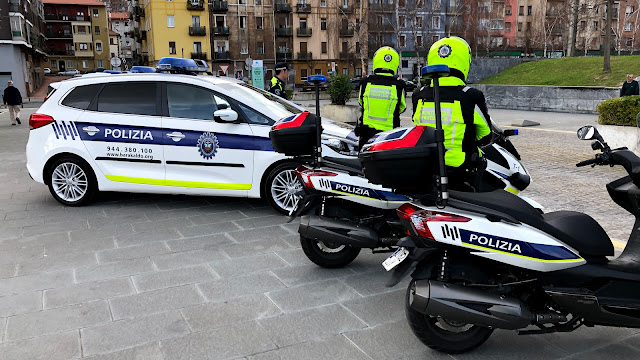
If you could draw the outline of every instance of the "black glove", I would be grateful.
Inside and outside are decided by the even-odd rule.
[[[354,132],[355,135],[359,137],[360,135],[360,126],[361,126],[359,122],[358,122],[355,127]]]

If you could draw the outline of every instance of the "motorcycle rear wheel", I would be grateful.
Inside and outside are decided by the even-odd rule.
[[[411,292],[415,285],[413,280],[407,290],[405,300],[405,310],[407,319],[410,327],[415,336],[423,343],[430,348],[437,351],[449,354],[458,354],[470,351],[480,346],[489,338],[493,331],[493,329],[470,324],[464,324],[420,313],[410,307],[409,301]]]
[[[321,267],[330,268],[341,268],[351,263],[358,255],[361,249],[349,246],[337,244],[326,243],[319,241],[310,239],[300,236],[301,246],[306,256],[313,262]]]

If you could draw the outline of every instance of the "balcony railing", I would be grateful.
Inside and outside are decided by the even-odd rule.
[[[286,2],[279,1],[275,3],[275,11],[278,12],[291,12],[292,8],[290,4]]]
[[[341,15],[342,13],[347,14],[352,14],[354,10],[353,11],[353,7],[349,6],[342,6],[338,8],[338,11]]]
[[[288,27],[285,27],[281,28],[276,28],[276,36],[292,36],[292,28]]]
[[[297,36],[300,37],[308,37],[312,36],[312,28],[297,28]]]
[[[203,26],[189,26],[189,35],[194,36],[205,36],[206,34],[206,28]]]
[[[202,0],[188,0],[187,3],[187,9],[189,10],[196,11],[200,11],[204,10],[204,1]]]
[[[90,17],[88,16],[73,16],[58,14],[46,14],[45,16],[45,20],[60,21],[90,21]]]
[[[277,61],[286,60],[291,60],[293,59],[292,54],[291,52],[283,52],[279,51],[276,53],[276,57]]]
[[[298,3],[296,8],[296,12],[299,13],[311,13],[311,5],[306,3],[304,4]]]
[[[341,37],[350,37],[354,36],[354,29],[352,28],[341,28],[339,33]]]
[[[230,59],[230,55],[229,51],[223,51],[221,52],[214,52],[213,55],[213,60],[216,61],[225,61]]]
[[[391,12],[395,11],[394,5],[392,4],[386,4],[374,3],[370,3],[369,5],[369,9],[375,11],[380,11]]]
[[[67,56],[74,56],[75,54],[76,53],[72,50],[51,49],[50,49],[46,52],[50,55]]]
[[[312,60],[313,58],[312,53],[310,52],[298,52],[297,55],[297,59],[300,60]]]
[[[73,34],[69,31],[68,32],[62,31],[55,32],[47,31],[45,35],[49,39],[71,39],[73,38]]]
[[[213,31],[214,33],[214,35],[229,35],[229,27],[225,26],[216,26]]]
[[[192,51],[191,56],[192,59],[207,60],[207,53],[205,52],[193,52]]]
[[[228,11],[228,2],[226,1],[214,0],[216,1],[213,1],[210,9],[214,12],[224,12]]]

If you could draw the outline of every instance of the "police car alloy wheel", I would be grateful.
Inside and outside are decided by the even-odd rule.
[[[96,191],[96,181],[93,173],[88,165],[82,161],[74,157],[69,156],[61,158],[54,162],[50,168],[48,183],[51,194],[56,200],[65,205],[74,206],[83,205],[91,200]]]
[[[330,268],[340,268],[349,264],[358,256],[361,249],[343,245],[317,241],[301,236],[300,238],[301,246],[306,256],[313,262],[321,267]]]
[[[296,175],[294,170],[299,165],[296,163],[285,163],[279,165],[272,170],[267,178],[265,194],[269,202],[275,210],[283,214],[288,214],[292,210],[299,200],[297,194],[303,187]]]

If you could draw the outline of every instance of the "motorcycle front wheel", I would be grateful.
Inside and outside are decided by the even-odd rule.
[[[494,329],[452,321],[438,317],[422,314],[410,307],[410,297],[415,288],[415,282],[412,281],[407,290],[405,300],[405,306],[406,316],[410,327],[415,336],[423,343],[430,348],[434,350],[449,354],[457,354],[470,351],[480,346],[489,338]]]
[[[341,268],[352,262],[358,255],[361,249],[345,245],[340,244],[326,243],[321,241],[313,240],[300,236],[301,246],[306,256],[313,262],[321,267],[330,268]]]

